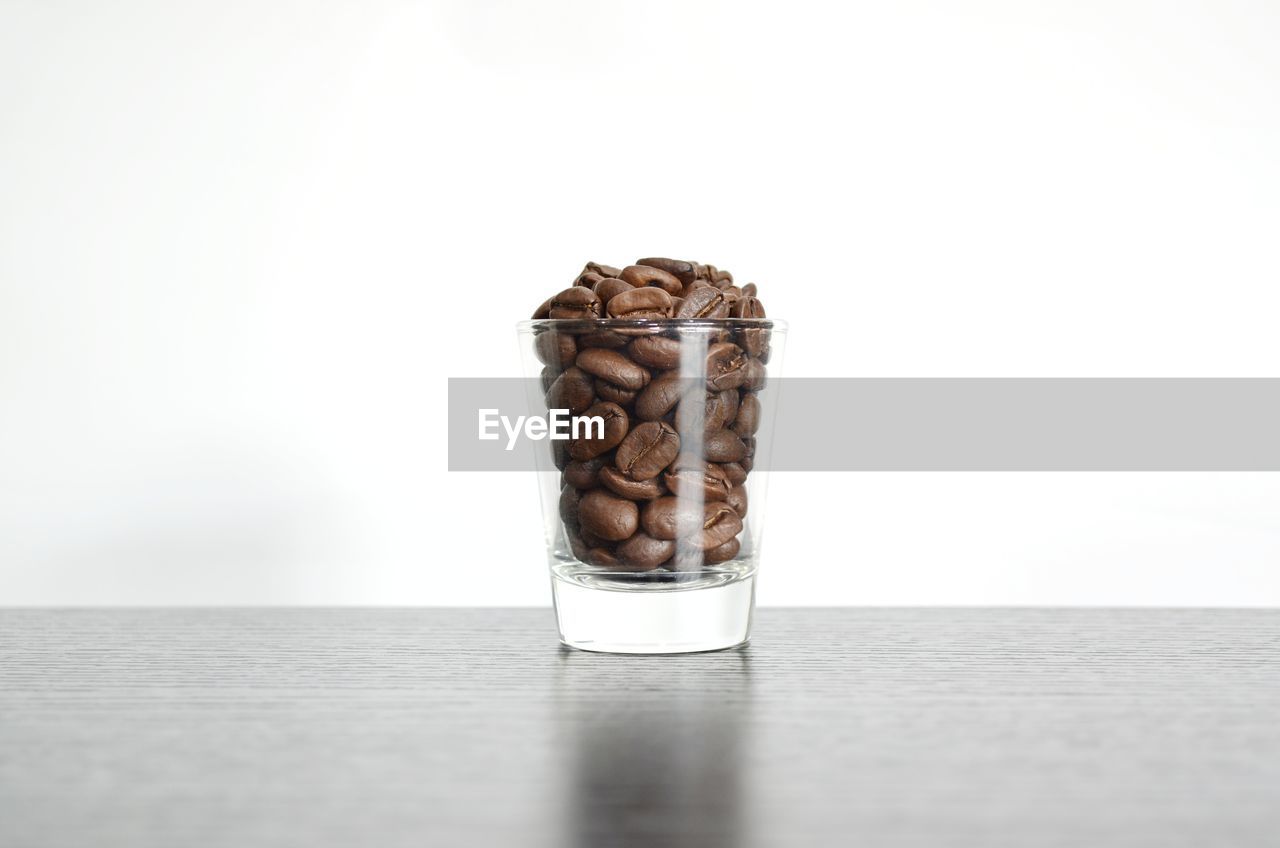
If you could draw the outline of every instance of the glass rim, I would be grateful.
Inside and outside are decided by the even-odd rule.
[[[768,329],[786,333],[787,323],[783,320],[767,318],[752,319],[744,318],[704,319],[676,318],[644,319],[599,318],[595,319],[527,319],[517,322],[516,326],[518,331],[548,330],[581,331],[651,328],[662,329],[692,329],[709,330],[739,327],[745,329]]]

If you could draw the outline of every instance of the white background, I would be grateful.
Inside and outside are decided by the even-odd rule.
[[[544,604],[549,600],[533,480],[521,475],[447,474],[443,424],[446,377],[518,375],[513,325],[591,259],[617,264],[653,254],[703,259],[758,282],[771,315],[789,319],[791,376],[1280,376],[1280,6],[1270,2],[669,3],[555,2],[117,2],[0,0],[0,603]],[[768,604],[1280,604],[1280,474],[789,474],[773,480],[760,602]]]

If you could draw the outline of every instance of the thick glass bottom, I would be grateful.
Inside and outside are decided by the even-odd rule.
[[[754,603],[755,570],[726,569],[688,579],[694,575],[651,573],[634,575],[587,572],[580,569],[553,568],[552,587],[561,639],[566,645],[586,651],[637,654],[670,654],[720,650],[742,644],[749,638]]]

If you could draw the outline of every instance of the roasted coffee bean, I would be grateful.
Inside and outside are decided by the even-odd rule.
[[[554,319],[594,319],[602,316],[602,308],[598,296],[590,289],[583,286],[574,286],[559,293],[552,300],[549,311],[549,318]]]
[[[553,330],[537,334],[535,341],[535,352],[540,361],[545,364],[565,368],[572,364],[576,358],[577,348],[574,337],[568,334]]]
[[[568,409],[572,415],[582,414],[595,401],[594,379],[583,370],[575,366],[571,366],[564,371],[553,383],[547,394],[548,409]]]
[[[728,317],[729,311],[728,302],[721,291],[711,286],[701,286],[690,290],[689,294],[684,298],[679,310],[675,312],[675,317],[683,319],[722,319]]]
[[[612,277],[616,278],[620,273],[620,269],[612,266],[594,262],[587,262],[584,268],[584,272],[592,272],[597,273],[605,277]]]
[[[725,428],[734,418],[737,412],[739,402],[738,391],[732,388],[719,392],[702,393],[703,402],[701,406],[702,420],[702,428],[705,433]],[[699,409],[697,393],[690,391],[680,405],[675,416],[676,429],[683,433],[692,432]]]
[[[624,564],[633,566],[639,570],[649,570],[660,566],[674,555],[677,546],[674,541],[656,539],[641,531],[617,546],[616,555]]]
[[[732,274],[710,265],[665,258],[646,258],[622,269],[588,262],[572,287],[548,300],[535,311],[535,319],[595,320],[604,317],[635,322],[636,326],[597,325],[535,334],[537,354],[546,366],[540,376],[550,408],[569,409],[581,431],[590,416],[604,419],[604,434],[591,427],[570,441],[552,440],[551,449],[563,483],[560,505],[567,543],[578,559],[608,570],[643,572],[663,565],[673,571],[692,571],[739,557],[743,543],[738,539],[747,513],[746,479],[753,465],[762,408],[756,393],[765,386],[770,337],[754,283],[735,286]],[[693,377],[689,354],[705,360],[706,380]],[[701,322],[689,331],[675,329],[677,321]]]
[[[587,553],[585,560],[588,564],[600,567],[613,568],[617,568],[621,564],[613,551],[607,548],[601,547],[590,549]]]
[[[605,540],[615,542],[626,539],[636,532],[639,525],[639,509],[634,502],[617,496],[604,489],[593,489],[582,495],[578,505],[578,519],[583,530],[594,534]]]
[[[614,278],[602,278],[593,288],[593,290],[607,310],[608,303],[614,297],[622,293],[633,290],[633,286],[627,282]]]
[[[708,461],[723,463],[732,462],[741,462],[747,454],[747,449],[742,439],[733,432],[727,429],[722,429],[706,434],[703,445],[703,454]],[[744,469],[750,470],[743,462]]]
[[[704,511],[694,502],[672,496],[664,496],[648,503],[641,512],[640,523],[646,533],[657,539],[674,540],[681,534],[690,535],[700,530]]]
[[[708,390],[718,391],[739,387],[745,378],[745,369],[747,358],[737,345],[730,343],[717,343],[709,349],[706,360]],[[579,365],[581,358],[583,354],[579,354]]]
[[[754,392],[760,391],[765,386],[767,374],[765,364],[758,359],[752,358],[747,361],[744,369],[745,375],[741,388],[747,391]]]
[[[563,523],[572,528],[578,527],[578,510],[581,494],[573,485],[563,485],[559,501],[559,514]]]
[[[636,287],[657,287],[665,291],[668,295],[677,296],[681,293],[683,286],[679,279],[672,274],[658,268],[642,265],[632,265],[622,270],[618,277]]]
[[[650,377],[649,371],[618,351],[596,348],[592,348],[580,352],[575,359],[575,364],[584,371],[620,387],[631,390],[639,390],[649,383]]]
[[[611,465],[600,469],[599,480],[602,485],[621,497],[631,500],[640,501],[653,500],[668,493],[658,478],[637,481],[629,478],[621,471]]]
[[[625,389],[602,379],[598,378],[594,382],[596,392],[602,400],[612,402],[624,407],[630,406],[638,395],[637,391]]]
[[[756,441],[755,437],[743,439],[745,453],[740,463],[744,470],[749,473],[754,468],[754,459],[756,448]]]
[[[705,551],[714,549],[734,538],[743,530],[742,519],[733,508],[726,503],[715,502],[705,504],[701,531],[688,537],[688,544],[692,547]]]
[[[612,462],[612,458],[606,455],[584,461],[572,460],[566,466],[562,475],[565,483],[580,490],[596,488],[600,483],[599,477],[601,469]]]
[[[742,485],[747,480],[747,471],[737,462],[719,463],[719,468],[723,471],[732,486]]]
[[[731,318],[758,320],[766,318],[766,312],[760,299],[754,295],[744,295],[738,298],[730,314]]]
[[[610,318],[625,319],[664,319],[672,316],[671,296],[661,288],[646,287],[644,288],[632,288],[616,295],[608,303],[607,311]]]
[[[680,403],[682,395],[690,393],[692,381],[681,379],[678,371],[663,371],[637,396],[635,407],[636,416],[643,421],[655,421],[664,417]]]
[[[601,436],[599,427],[591,422],[575,420],[574,424],[579,428],[579,438],[570,438],[567,442],[560,440],[552,441],[552,445],[567,444],[567,452],[570,458],[583,461],[596,457],[618,446],[626,435],[629,428],[629,420],[625,411],[615,403],[603,402],[594,405],[585,411],[582,417],[589,418],[598,417],[603,419],[603,435]]]
[[[667,488],[678,497],[689,499],[699,499],[706,502],[720,501],[728,499],[731,488],[727,477],[719,465],[707,462],[696,456],[681,453],[662,476]]]
[[[699,265],[697,268],[697,278],[704,279],[714,284],[722,283],[726,286],[732,284],[733,278],[730,272],[718,269],[713,265]]]
[[[614,330],[603,330],[575,336],[579,349],[594,348],[618,349],[630,342],[631,338]]]
[[[656,477],[676,458],[680,448],[680,437],[670,425],[660,421],[648,421],[634,427],[618,447],[615,456],[615,466],[630,479],[640,481]]]
[[[541,370],[540,379],[542,389],[545,394],[554,383],[558,376],[562,373],[560,368],[555,366],[547,365]]]
[[[629,350],[631,357],[637,362],[648,367],[662,369],[674,369],[680,364],[681,344],[678,339],[657,335],[647,335],[635,339],[630,343]]]
[[[744,393],[740,399],[737,414],[732,423],[731,429],[741,438],[751,437],[757,432],[760,422],[761,406],[758,398],[755,394]]]
[[[645,258],[636,261],[636,265],[658,268],[676,277],[683,285],[687,286],[696,280],[697,274],[696,263],[688,261],[665,258]]]
[[[716,564],[728,561],[734,558],[738,553],[740,549],[740,545],[739,541],[736,537],[714,548],[707,550],[704,555],[704,562],[707,564]]]
[[[585,562],[588,556],[589,548],[577,533],[569,529],[566,534],[572,553],[576,558]]]

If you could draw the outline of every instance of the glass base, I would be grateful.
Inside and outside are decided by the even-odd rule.
[[[684,588],[677,581],[669,589],[657,590],[652,585],[638,590],[621,575],[584,583],[553,574],[552,588],[561,640],[568,646],[587,651],[633,654],[670,654],[721,650],[745,643],[749,637],[754,605],[755,571],[737,580],[716,585]]]

